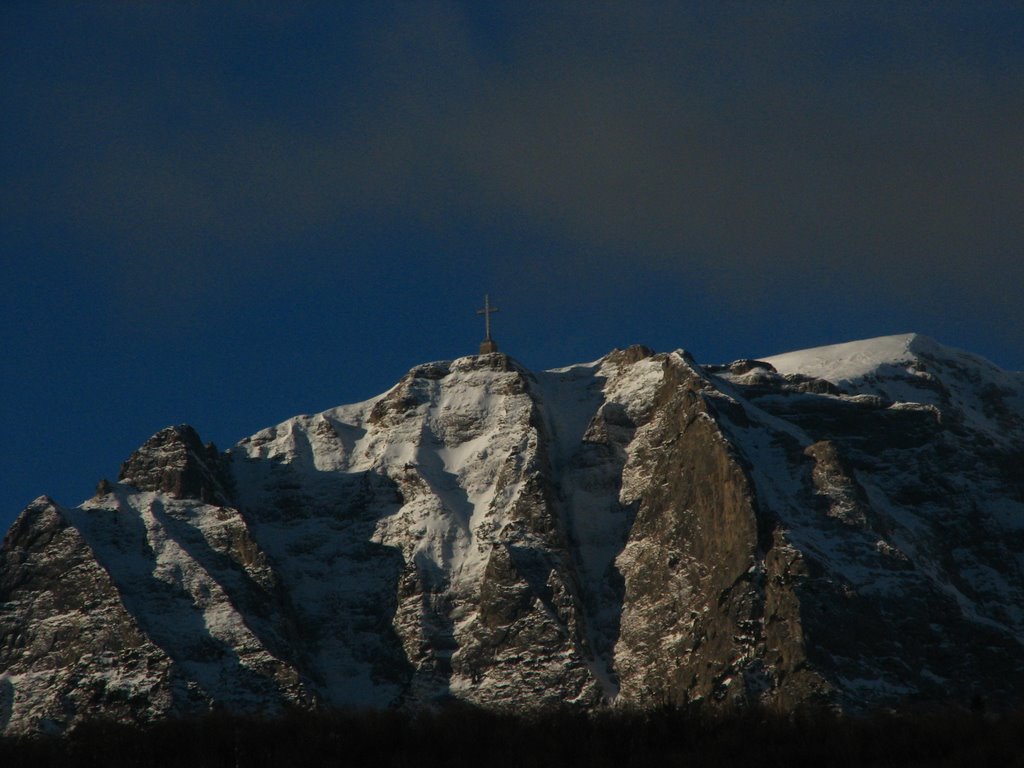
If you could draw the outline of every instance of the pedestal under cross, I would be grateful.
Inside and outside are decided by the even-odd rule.
[[[485,295],[485,305],[483,309],[477,310],[477,314],[482,314],[485,318],[485,339],[480,345],[479,354],[488,354],[497,352],[498,348],[497,343],[491,338],[490,315],[499,310],[495,307],[491,307],[489,299],[489,295]]]

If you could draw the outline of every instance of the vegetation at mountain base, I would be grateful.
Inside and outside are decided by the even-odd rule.
[[[784,716],[756,708],[715,712],[667,707],[646,711],[605,711],[597,713],[557,710],[522,717],[460,706],[413,714],[389,711],[292,712],[278,718],[264,719],[216,713],[196,719],[173,719],[138,727],[104,721],[86,721],[65,736],[8,737],[0,739],[0,764],[8,768],[166,767],[211,768],[303,766],[366,766],[431,768],[435,766],[484,765],[490,768],[542,766],[588,766],[592,768],[625,768],[645,766],[922,766],[1024,766],[1024,712],[993,714],[960,710],[909,715],[892,713],[855,717],[808,710]]]

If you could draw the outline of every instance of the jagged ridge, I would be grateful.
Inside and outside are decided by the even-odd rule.
[[[493,708],[521,709],[568,703],[587,708],[626,702],[645,707],[665,701],[759,702],[786,709],[815,701],[847,709],[985,697],[996,704],[1018,703],[1024,677],[1024,493],[1019,466],[1024,454],[1024,388],[1020,378],[975,357],[913,334],[703,368],[683,352],[659,354],[637,346],[583,365],[533,374],[504,354],[488,354],[417,366],[388,392],[370,401],[295,418],[256,434],[221,454],[185,425],[160,431],[125,462],[118,482],[74,510],[40,498],[15,522],[0,554],[0,727],[13,731],[65,728],[90,713],[141,720],[221,706],[238,711],[276,711],[285,706],[430,706],[454,698]]]

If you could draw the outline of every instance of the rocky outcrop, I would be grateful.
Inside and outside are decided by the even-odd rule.
[[[61,732],[85,710],[120,720],[140,721],[169,710],[176,692],[183,693],[188,682],[173,674],[168,657],[146,637],[114,583],[79,530],[70,523],[67,510],[43,496],[25,510],[5,538],[0,557],[0,661],[0,684],[8,694],[0,697],[0,729],[13,725],[13,731],[30,727],[47,732]],[[32,710],[31,722],[24,723],[19,716],[26,709]]]
[[[17,519],[0,554],[0,725],[10,731],[63,730],[87,715],[141,720],[218,708],[269,713],[284,707],[435,707],[453,699],[498,709],[702,703],[712,706],[768,705],[784,711],[816,704],[848,710],[982,700],[993,706],[1019,706],[1024,685],[1024,501],[1017,469],[1024,452],[1024,382],[980,360],[916,337],[893,337],[855,345],[704,368],[683,351],[666,354],[639,347],[615,351],[594,363],[534,374],[498,352],[417,366],[388,392],[367,402],[296,418],[259,432],[221,455],[184,425],[160,431],[124,463],[119,484],[103,483],[96,496],[74,510],[40,498]]]
[[[206,502],[227,504],[230,500],[230,481],[224,471],[221,456],[213,443],[203,444],[197,432],[190,425],[180,425],[165,428],[152,437],[122,464],[118,481],[142,491],[161,491],[176,499],[193,499]]]
[[[765,558],[777,542],[763,535],[775,523],[757,503],[755,490],[721,427],[708,382],[700,371],[681,358],[668,358],[655,416],[643,429],[627,472],[641,472],[659,480],[645,483],[639,497],[639,510],[624,550],[617,561],[626,583],[621,636],[615,654],[621,661],[621,698],[644,706],[654,702],[679,703],[702,699],[721,702],[763,702],[802,700],[822,686],[819,679],[794,691],[794,675],[803,659],[802,639],[798,631],[768,631],[765,622],[799,624],[794,603],[772,593],[769,580],[778,574],[778,560]]]

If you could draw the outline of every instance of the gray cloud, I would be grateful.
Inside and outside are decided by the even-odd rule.
[[[1022,55],[993,31],[1014,25],[910,5],[904,10],[783,6],[662,13],[659,5],[531,6],[483,30],[481,20],[455,5],[408,6],[372,19],[354,18],[323,31],[321,63],[300,77],[256,61],[253,70],[266,73],[268,103],[285,102],[280,112],[261,104],[258,82],[239,88],[217,47],[231,30],[198,31],[179,14],[136,12],[131,25],[108,33],[114,48],[129,35],[140,48],[155,40],[157,51],[139,63],[110,54],[91,69],[77,67],[96,53],[95,45],[69,54],[65,67],[32,75],[18,91],[23,116],[48,172],[21,180],[12,206],[43,207],[100,241],[120,243],[115,269],[162,273],[171,284],[191,284],[195,267],[273,269],[273,245],[318,229],[351,227],[377,218],[404,217],[441,230],[453,217],[498,226],[529,225],[566,244],[582,269],[606,270],[628,253],[633,266],[699,274],[741,296],[797,280],[809,286],[835,283],[928,303],[940,286],[952,286],[983,301],[1005,301],[1024,276],[1024,81]],[[261,13],[248,22],[252,39],[292,34],[295,17]],[[285,92],[293,83],[301,93],[293,103]],[[286,59],[279,69],[311,62]]]

